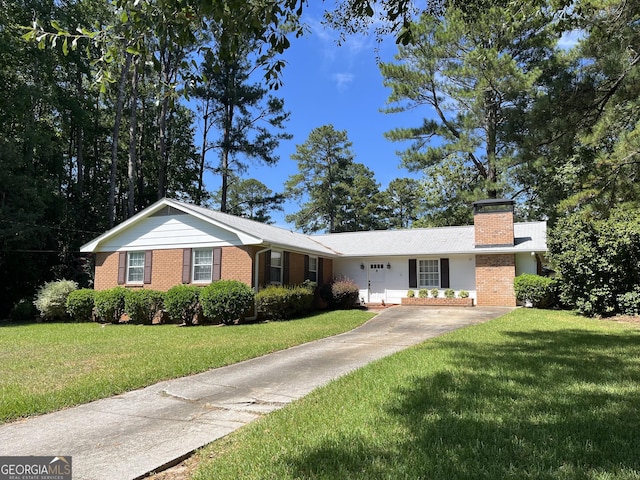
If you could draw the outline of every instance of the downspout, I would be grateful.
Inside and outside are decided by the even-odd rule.
[[[266,252],[271,250],[273,248],[266,248],[256,252],[254,256],[254,263],[255,267],[254,274],[254,292],[257,293],[259,286],[259,255]],[[254,300],[253,311],[253,316],[244,319],[249,321],[253,321],[257,319],[257,310],[256,303]]]

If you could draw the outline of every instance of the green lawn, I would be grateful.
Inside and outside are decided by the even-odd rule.
[[[6,422],[21,417],[48,412],[149,385],[161,380],[178,377],[237,362],[302,343],[350,330],[370,319],[374,314],[356,310],[318,314],[300,320],[228,327],[215,326],[180,328],[174,325],[157,326],[111,325],[104,326],[93,323],[0,324],[0,422]]]
[[[455,480],[550,479],[640,479],[640,330],[627,324],[585,319],[568,313],[519,309],[497,320],[448,334],[374,363],[334,382],[198,452],[199,468],[195,479],[451,479]]]

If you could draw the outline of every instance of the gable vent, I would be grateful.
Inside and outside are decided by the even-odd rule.
[[[181,210],[175,208],[170,206],[165,206],[160,210],[151,215],[153,217],[167,216],[180,215],[186,215],[186,213]]]

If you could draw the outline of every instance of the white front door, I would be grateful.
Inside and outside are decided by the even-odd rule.
[[[368,288],[369,296],[368,303],[380,303],[386,300],[385,277],[385,265],[382,263],[370,263],[368,273]]]

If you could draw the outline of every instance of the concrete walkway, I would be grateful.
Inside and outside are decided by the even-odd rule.
[[[436,308],[406,307],[396,306],[384,310],[364,325],[350,332],[302,345],[247,361],[188,377],[162,382],[149,387],[65,410],[0,426],[0,455],[15,456],[44,455],[72,456],[74,480],[116,480],[135,479],[172,464],[195,450],[224,436],[261,416],[304,396],[312,390],[368,363],[451,330],[486,321],[509,312],[511,308]]]

